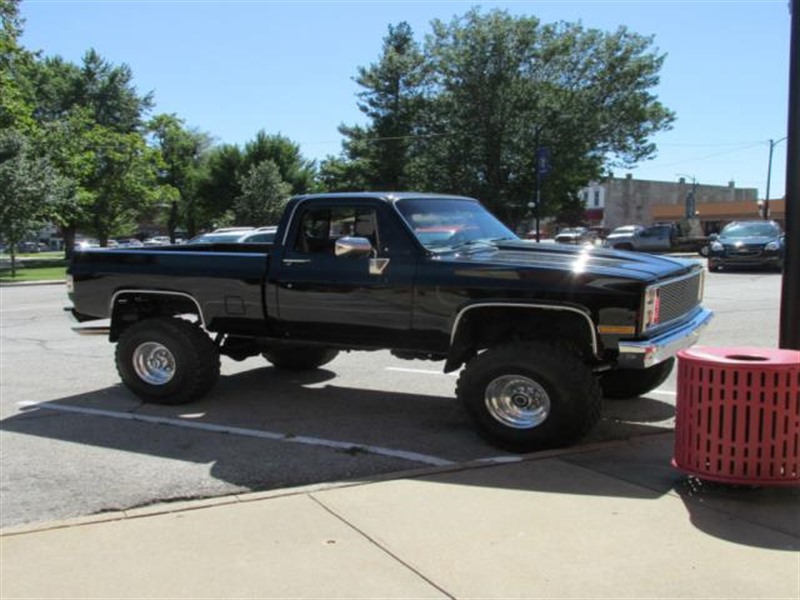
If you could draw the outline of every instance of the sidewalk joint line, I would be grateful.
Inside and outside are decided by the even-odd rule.
[[[377,548],[402,565],[407,569],[452,600],[456,600],[456,597],[403,559],[380,543],[374,538],[342,516],[335,510],[316,497],[313,493],[308,493],[309,498],[331,515],[360,535]]]

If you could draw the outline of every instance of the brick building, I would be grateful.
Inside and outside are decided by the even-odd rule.
[[[757,188],[737,188],[732,181],[726,186],[702,184],[681,178],[676,182],[636,180],[630,174],[623,178],[611,178],[602,182],[592,183],[580,192],[586,208],[586,220],[592,225],[602,226],[611,229],[626,224],[641,224],[646,225],[661,221],[680,221],[693,215],[706,233],[717,230],[723,224],[731,220],[761,218],[760,212],[763,202],[758,200]],[[785,200],[769,200],[770,218],[783,222]]]

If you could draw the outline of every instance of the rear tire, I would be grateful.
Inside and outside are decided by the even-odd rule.
[[[323,347],[282,346],[284,347],[276,347],[262,353],[263,357],[277,368],[300,371],[316,369],[330,362],[336,358],[339,352],[339,350]]]
[[[457,386],[457,395],[478,427],[479,433],[494,445],[516,452],[527,452],[568,445],[586,434],[599,421],[601,409],[601,396],[599,384],[589,368],[576,355],[558,347],[533,342],[519,342],[501,346],[487,350],[469,362],[460,376]]]
[[[168,405],[182,404],[196,399],[211,389],[219,376],[220,366],[219,353],[210,338],[196,325],[183,319],[159,317],[142,320],[132,325],[121,334],[116,348],[115,357],[118,372],[123,382],[133,393],[146,402]]]
[[[604,397],[611,399],[622,399],[635,398],[643,395],[660,386],[669,376],[674,367],[675,358],[673,357],[646,369],[618,369],[605,373],[598,378]]]

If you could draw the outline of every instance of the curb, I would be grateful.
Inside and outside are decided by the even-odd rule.
[[[427,466],[371,476],[368,480],[362,479],[315,483],[295,487],[249,492],[213,497],[161,502],[147,505],[57,520],[14,525],[0,529],[0,538],[123,520],[140,519],[160,515],[184,512],[321,492],[329,490],[363,486],[402,479],[414,479],[440,474],[489,468],[514,463],[532,462],[591,452],[608,448],[631,446],[670,438],[675,434],[671,431],[639,435],[624,439],[589,443],[581,446],[554,449],[515,456],[473,460],[467,462],[443,466]]]

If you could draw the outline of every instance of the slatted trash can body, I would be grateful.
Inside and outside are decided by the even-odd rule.
[[[678,353],[678,388],[676,404],[675,449],[673,464],[680,469],[701,479],[744,485],[800,485],[800,351],[746,347],[720,348],[697,346]]]

